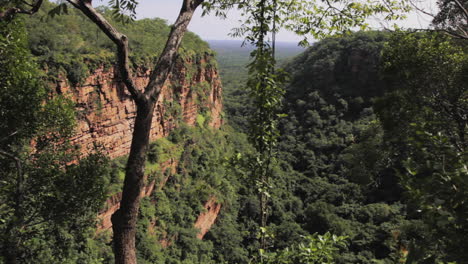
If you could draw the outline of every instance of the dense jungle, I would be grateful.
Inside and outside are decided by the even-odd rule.
[[[368,1],[323,1],[342,9],[336,14],[317,5],[314,13],[331,19],[320,22],[297,15],[311,11],[304,3],[321,1],[246,1],[185,0],[175,25],[159,18],[136,18],[134,12],[138,0],[111,1],[93,9],[89,0],[53,1],[0,1],[0,263],[96,264],[100,263],[181,264],[320,264],[325,263],[348,264],[463,264],[468,263],[468,153],[468,35],[468,1],[438,0],[431,26],[426,29],[367,30],[359,24],[372,13],[392,13],[394,9]],[[245,40],[206,40],[182,27],[198,6],[208,12],[218,12],[222,18],[224,10],[237,5],[247,19],[241,30]],[[312,39],[298,43],[275,41],[275,29],[281,25],[302,36],[310,32]],[[391,6],[400,1],[381,1]]]

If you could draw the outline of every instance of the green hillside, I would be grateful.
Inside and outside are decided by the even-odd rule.
[[[25,20],[28,33],[29,46],[33,55],[37,57],[37,63],[48,72],[51,78],[55,77],[59,73],[65,73],[69,80],[75,83],[80,82],[94,67],[113,65],[115,58],[115,45],[99,29],[96,25],[91,22],[82,14],[74,8],[69,8],[67,14],[50,17],[47,13],[57,5],[46,1],[39,13]],[[129,38],[131,66],[135,68],[142,67],[151,68],[157,58],[162,51],[171,28],[163,19],[144,19],[125,24],[114,21],[111,17],[111,11],[102,6],[100,9],[117,28]],[[181,57],[203,56],[205,53],[212,54],[207,43],[189,31],[184,38],[181,50]]]
[[[82,81],[98,67],[112,67],[115,62],[114,45],[83,15],[68,5],[68,14],[52,17],[47,13],[58,5],[47,0],[34,16],[0,21],[0,203],[0,264],[34,263],[45,264],[114,264],[113,237],[110,219],[125,231],[133,229],[118,209],[124,184],[132,192],[136,217],[136,258],[139,264],[467,264],[466,241],[468,230],[468,57],[466,40],[452,38],[435,31],[357,32],[324,38],[305,50],[289,44],[278,43],[277,64],[273,63],[267,47],[257,53],[253,76],[248,77],[249,47],[241,48],[237,41],[204,41],[194,33],[186,33],[177,61],[190,61],[202,72],[204,65],[196,65],[205,54],[212,58],[209,64],[218,66],[224,87],[224,123],[218,128],[211,127],[210,105],[201,105],[200,100],[218,98],[221,88],[197,83],[216,75],[215,70],[195,77],[189,69],[173,75],[171,81],[186,73],[195,84],[182,92],[177,85],[167,85],[167,89],[174,89],[174,100],[169,99],[156,106],[167,107],[175,117],[169,117],[160,109],[158,122],[165,127],[163,118],[173,118],[177,125],[162,128],[170,134],[146,145],[134,156],[140,176],[124,178],[133,172],[126,156],[111,159],[105,156],[99,143],[85,158],[72,140],[77,127],[76,103],[54,91],[50,84],[65,76],[78,88],[93,88]],[[113,20],[111,10],[103,7],[99,11],[129,37],[133,72],[150,69],[160,54],[171,28],[163,19],[144,19],[125,24]],[[440,1],[439,22],[464,27],[458,20],[465,12],[452,14],[453,2]],[[137,113],[151,112],[146,100],[136,96]],[[184,108],[195,121],[193,127],[185,124],[179,102],[186,104]],[[190,91],[213,90],[213,96],[194,97]],[[17,3],[25,1],[0,1],[0,12]],[[345,8],[372,12],[353,2]],[[141,125],[148,129],[153,125],[147,115],[136,121],[149,120]],[[251,98],[243,87],[250,77]],[[249,129],[249,119],[262,124]],[[284,82],[279,67],[283,67],[288,76]],[[265,11],[261,3],[259,13],[253,15],[261,18]],[[269,6],[267,11],[276,15],[276,9]],[[254,31],[250,38],[261,37]],[[83,136],[97,137],[99,132]],[[196,227],[200,220],[209,220]]]
[[[406,183],[404,159],[411,159],[411,153],[417,153],[424,159],[426,149],[417,149],[422,144],[433,150],[436,158],[441,152],[436,147],[422,141],[420,130],[413,130],[412,117],[403,113],[413,111],[413,116],[419,116],[418,107],[426,107],[419,118],[423,124],[434,124],[434,129],[442,129],[436,124],[443,122],[446,129],[454,129],[465,121],[440,116],[444,121],[430,121],[440,110],[431,102],[431,92],[439,86],[423,82],[419,84],[427,90],[419,96],[412,93],[413,82],[406,86],[402,81],[405,77],[395,75],[399,68],[388,71],[390,60],[398,61],[405,58],[392,54],[394,46],[400,48],[397,52],[402,52],[406,45],[423,50],[421,54],[427,55],[434,48],[440,60],[452,60],[459,70],[446,70],[443,65],[428,64],[422,72],[415,66],[413,74],[422,80],[427,77],[436,84],[446,77],[426,75],[429,70],[446,72],[453,82],[460,82],[462,78],[463,52],[457,47],[447,48],[438,44],[438,37],[421,35],[407,44],[404,35],[375,32],[357,33],[344,37],[329,38],[319,42],[285,65],[291,79],[286,89],[283,111],[287,116],[281,120],[278,162],[273,174],[274,187],[271,191],[271,210],[269,229],[274,235],[271,246],[272,251],[279,250],[301,241],[301,236],[314,233],[324,234],[328,232],[347,237],[348,247],[341,247],[341,252],[335,256],[335,263],[437,263],[444,260],[464,260],[464,252],[458,247],[464,243],[457,242],[465,233],[464,213],[449,210],[436,213],[430,211],[431,195],[420,197],[426,188],[433,190],[430,183],[414,181]],[[221,215],[222,219],[237,219],[237,234],[244,234],[245,228],[255,224],[248,219],[258,218],[258,200],[242,191],[237,198],[242,202],[238,211],[232,216]],[[256,240],[248,234],[241,236],[243,243],[234,245],[228,251],[254,253]],[[247,124],[245,116],[248,100],[238,100],[236,104],[231,104],[236,124]],[[462,155],[452,159],[453,171],[449,172],[456,186],[464,186],[459,180],[466,179],[466,173],[458,171],[464,159]],[[454,93],[449,97],[466,111],[466,104],[462,103],[467,91],[463,85],[453,85]],[[215,233],[220,229],[231,234],[232,225],[228,230],[221,222],[207,235],[207,239],[220,237]],[[420,54],[413,50],[406,55],[415,60]],[[418,177],[432,179],[425,168]],[[222,257],[230,263],[244,263],[226,256]],[[462,143],[462,136],[453,135],[453,141]],[[427,207],[421,207],[422,199],[429,199]],[[447,228],[444,232],[436,226],[442,223]],[[417,38],[421,38],[421,46],[416,46]],[[441,183],[441,191],[450,186]],[[405,117],[400,123],[396,124],[394,120]],[[457,151],[451,150],[449,155],[456,155]],[[457,54],[453,59],[449,57],[451,53]],[[409,58],[405,65],[412,65]],[[439,236],[440,232],[451,234]],[[466,134],[466,128],[459,135]]]

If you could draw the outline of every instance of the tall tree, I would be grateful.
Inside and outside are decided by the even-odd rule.
[[[395,167],[401,176],[401,182],[407,191],[410,202],[410,216],[421,217],[428,226],[429,245],[422,243],[414,244],[409,256],[410,260],[455,261],[463,262],[468,257],[462,245],[468,231],[467,205],[468,183],[467,157],[468,109],[467,98],[468,94],[467,83],[468,57],[463,48],[457,46],[449,39],[439,34],[400,34],[394,36],[383,53],[384,69],[384,79],[390,85],[386,95],[378,101],[376,109],[385,131],[385,138],[389,145],[395,161]]]
[[[162,88],[172,70],[179,46],[196,9],[203,3],[206,11],[215,10],[218,14],[223,15],[225,10],[235,6],[243,10],[247,15],[246,24],[237,30],[240,36],[247,32],[254,32],[246,38],[254,43],[257,38],[265,38],[265,33],[258,34],[257,22],[263,18],[254,13],[249,14],[252,10],[249,6],[264,6],[265,1],[223,0],[184,0],[177,19],[172,28],[164,49],[157,62],[151,74],[149,83],[144,89],[136,86],[132,79],[132,71],[129,65],[129,55],[128,38],[114,27],[93,6],[91,0],[66,0],[66,2],[79,10],[99,27],[115,44],[117,48],[117,67],[122,81],[131,95],[137,107],[135,122],[129,158],[127,164],[121,204],[120,208],[112,217],[114,236],[115,264],[126,263],[136,263],[135,242],[136,223],[140,201],[140,192],[144,186],[145,161],[149,143],[149,137],[154,109]],[[406,6],[396,2],[387,0],[357,2],[349,0],[310,1],[300,0],[289,0],[287,1],[277,1],[274,11],[277,15],[271,21],[279,26],[284,27],[301,35],[311,34],[316,37],[322,37],[326,35],[346,31],[353,27],[366,27],[365,19],[375,14],[383,14],[389,19],[400,18],[400,11],[406,11]],[[5,7],[0,19],[9,19],[17,14],[33,14],[41,5],[42,1],[38,0],[33,2],[21,1],[0,1],[0,6]],[[134,0],[109,0],[119,18],[125,18],[124,13],[135,18],[135,9],[138,2]],[[267,23],[261,23],[261,32],[267,32],[272,30]],[[260,72],[262,76],[260,83],[268,83],[269,75]],[[67,8],[65,2],[54,11]],[[259,47],[263,46],[267,40],[261,40]],[[259,52],[263,56],[272,56],[266,53]],[[259,103],[271,103],[266,100]]]
[[[70,257],[70,252],[76,252],[76,245],[84,241],[73,234],[65,241],[57,239],[64,229],[74,230],[78,233],[85,233],[86,229],[93,226],[95,216],[105,199],[105,187],[106,159],[101,155],[92,155],[82,160],[68,140],[74,128],[75,113],[72,104],[60,97],[45,102],[47,95],[45,85],[40,79],[40,72],[32,61],[26,43],[26,35],[21,20],[12,22],[0,22],[0,66],[3,70],[0,74],[0,184],[0,250],[6,264],[23,263],[35,256],[38,261],[42,261],[41,256],[59,261]],[[43,250],[43,245],[50,245],[49,250]]]
[[[149,83],[143,90],[135,85],[132,79],[132,74],[129,64],[129,57],[128,39],[104,18],[92,5],[91,1],[85,0],[67,0],[70,4],[81,11],[103,31],[116,45],[118,58],[117,65],[122,81],[131,94],[137,109],[130,152],[127,164],[120,208],[112,217],[114,237],[115,264],[125,263],[130,264],[136,263],[135,239],[136,225],[140,203],[140,193],[144,186],[145,163],[149,144],[149,139],[154,109],[163,87],[173,67],[179,46],[195,11],[204,0],[184,0],[178,17],[172,28],[164,49],[157,62],[151,74]],[[122,6],[134,14],[136,1],[115,1],[115,8]]]
[[[424,7],[427,3],[427,1],[417,0],[409,0],[414,9],[423,14],[432,18],[432,25],[435,29],[455,38],[467,40],[468,38],[468,0],[437,0],[436,4],[438,9],[437,12],[435,12]]]

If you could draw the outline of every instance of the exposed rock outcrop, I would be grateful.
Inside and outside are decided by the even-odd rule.
[[[73,86],[63,77],[59,77],[56,83],[55,91],[70,98],[75,102],[79,117],[77,132],[72,141],[81,147],[84,156],[97,145],[102,146],[109,156],[113,158],[125,155],[129,152],[136,110],[135,105],[125,87],[121,84],[114,68],[99,67],[94,71],[79,85]],[[155,110],[151,134],[151,139],[154,140],[166,136],[177,126],[179,119],[192,126],[196,121],[197,116],[203,110],[210,113],[210,126],[217,127],[221,126],[222,92],[221,84],[216,67],[209,64],[213,55],[205,54],[204,58],[196,60],[192,59],[179,59],[160,95]],[[149,80],[150,70],[139,69],[134,79],[136,86],[143,90]]]
[[[203,238],[213,225],[214,225],[219,214],[222,206],[221,204],[217,202],[216,197],[212,197],[206,202],[204,207],[206,211],[203,212],[199,215],[197,220],[195,224],[195,228],[199,229],[199,233],[197,234],[197,238],[199,239],[203,239]]]
[[[114,68],[108,69],[101,67],[96,70],[80,85],[76,87],[71,86],[63,78],[57,83],[56,92],[68,96],[76,103],[79,114],[78,131],[72,142],[81,146],[83,155],[87,154],[96,144],[102,146],[109,156],[113,158],[126,155],[129,150],[131,141],[133,124],[136,109],[126,89],[120,84]],[[197,119],[197,115],[203,111],[210,114],[209,125],[216,128],[221,126],[222,122],[221,116],[222,106],[221,96],[222,90],[218,73],[216,68],[208,64],[211,58],[207,55],[198,61],[190,59],[183,61],[178,61],[158,100],[154,115],[151,136],[152,140],[167,136],[177,125],[179,120],[193,126]],[[121,193],[116,193],[107,199],[105,207],[98,215],[99,222],[96,232],[98,234],[112,228],[111,215],[120,208]],[[211,199],[205,205],[206,211],[200,215],[195,226],[201,230],[198,236],[201,240],[214,223],[219,212],[221,206]],[[166,176],[158,182],[152,180],[141,193],[141,197],[149,197],[155,189],[162,189],[170,176]],[[134,80],[137,86],[143,88],[148,82],[150,71],[140,69]],[[174,174],[178,164],[177,160],[172,158],[160,164],[161,171],[169,170]],[[169,238],[166,244],[170,244]]]
[[[96,234],[98,234],[111,229],[112,225],[111,218],[114,213],[120,208],[120,204],[122,193],[120,192],[110,196],[106,201],[105,208],[99,212],[98,218],[99,222],[96,230]],[[141,198],[151,196],[155,188],[162,189],[170,176],[165,176],[161,181],[157,183],[156,180],[152,180],[142,191],[140,194]],[[171,174],[175,174],[178,163],[178,161],[172,158],[161,164],[161,171],[165,171],[169,169]]]

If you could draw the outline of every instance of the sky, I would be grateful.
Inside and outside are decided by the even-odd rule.
[[[199,35],[203,40],[222,40],[233,39],[229,35],[231,29],[239,25],[239,20],[242,19],[240,12],[233,10],[228,13],[228,18],[224,20],[213,15],[202,17],[201,7],[199,8],[193,18],[189,26],[189,30]],[[183,0],[140,0],[137,10],[137,18],[152,18],[157,17],[166,19],[170,25],[176,20],[178,14]],[[408,19],[397,24],[401,27],[408,28],[427,28],[430,23],[430,17],[414,12],[408,15]],[[291,32],[281,31],[277,37],[277,41],[292,42],[297,42],[302,39]],[[420,7],[431,12],[435,9],[435,0],[416,0],[421,2]],[[378,20],[376,20],[370,23],[372,27],[379,28],[383,28]],[[385,27],[392,27],[386,23]]]

